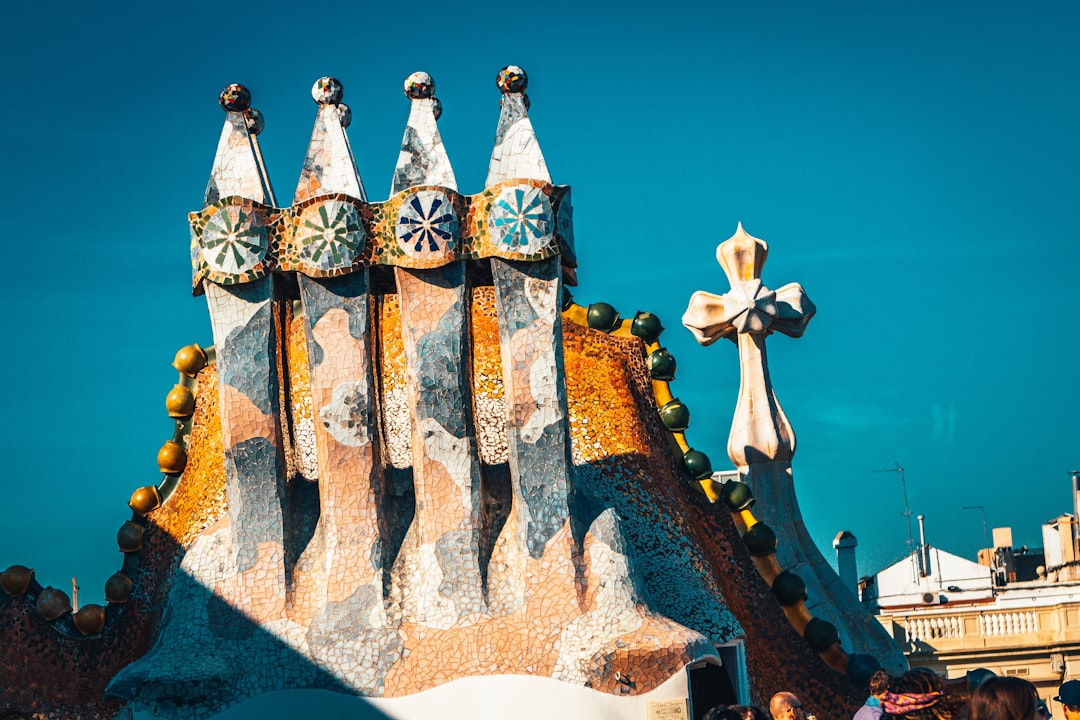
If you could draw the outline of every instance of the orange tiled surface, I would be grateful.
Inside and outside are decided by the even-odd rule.
[[[568,405],[576,481],[637,531],[644,527],[662,528],[663,554],[674,555],[718,609],[729,609],[739,624],[710,626],[705,634],[717,642],[721,633],[745,632],[753,696],[760,703],[776,690],[793,688],[822,715],[842,716],[859,706],[858,691],[826,666],[795,632],[754,567],[729,516],[694,491],[658,417],[639,339],[618,338],[566,322],[563,328]],[[681,625],[650,609],[628,584],[623,595],[600,597],[601,577],[618,577],[621,565],[630,562],[603,515],[575,542],[567,525],[554,536],[542,558],[526,558],[520,606],[498,614],[480,612],[444,629],[406,621],[396,628],[396,640],[385,647],[394,658],[382,676],[378,694],[393,696],[416,692],[462,676],[493,673],[558,674],[567,660],[562,644],[578,627],[582,638],[604,637],[599,645],[583,642],[573,678],[606,693],[641,693],[652,689],[701,651],[701,637],[691,607]],[[115,706],[100,699],[105,684],[115,671],[144,654],[153,641],[169,574],[183,550],[227,514],[215,368],[201,372],[189,463],[181,484],[161,509],[150,514],[135,594],[118,621],[100,638],[62,638],[25,603],[9,601],[0,606],[0,621],[16,626],[14,651],[1,662],[15,680],[0,693],[0,707],[40,712],[42,717],[89,717]],[[485,478],[495,478],[506,453],[506,431],[494,409],[501,405],[501,369],[492,288],[476,288],[471,301],[473,410]],[[408,410],[397,295],[385,295],[375,303],[383,463],[389,468],[411,456],[406,433],[396,426],[394,393],[403,396],[397,412]],[[311,413],[306,346],[300,317],[286,323],[285,349],[296,452],[303,452],[294,428]],[[669,608],[699,602],[699,598],[682,598],[660,578],[645,577],[653,598]],[[257,583],[246,588],[245,608],[254,611],[263,588]],[[64,667],[79,668],[80,684],[57,682]],[[615,671],[634,680],[632,688],[615,682]],[[638,562],[654,560],[639,548]]]

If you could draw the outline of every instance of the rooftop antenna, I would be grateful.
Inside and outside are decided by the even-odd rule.
[[[898,474],[901,481],[904,501],[904,512],[902,513],[906,519],[907,529],[907,548],[908,556],[911,557],[914,550],[914,543],[911,522],[911,515],[906,488],[905,470],[897,460],[894,468],[875,470],[872,472],[877,473],[894,472]]]
[[[993,581],[994,569],[994,554],[991,546],[987,527],[985,509],[984,505],[969,505],[962,506],[962,510],[979,510],[981,514],[983,527],[984,539],[987,554],[987,563],[989,567],[991,593],[995,592]]]
[[[987,548],[988,552],[992,552],[993,548],[991,546],[987,526],[985,508],[983,505],[967,505],[962,506],[962,510],[979,510],[982,517],[982,521],[984,537],[984,547]]]

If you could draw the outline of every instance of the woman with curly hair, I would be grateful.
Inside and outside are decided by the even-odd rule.
[[[1035,720],[1039,701],[1035,685],[1021,678],[1005,676],[991,678],[980,684],[972,695],[968,720]]]
[[[952,720],[960,715],[965,708],[967,701],[966,697],[948,692],[942,678],[929,670],[914,669],[890,681],[888,692],[882,696],[883,720]]]

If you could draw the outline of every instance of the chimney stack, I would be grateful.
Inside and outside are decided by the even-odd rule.
[[[857,547],[857,538],[849,531],[840,531],[832,542],[836,553],[838,573],[841,583],[846,587],[850,589],[854,597],[859,601],[858,578],[855,547]]]

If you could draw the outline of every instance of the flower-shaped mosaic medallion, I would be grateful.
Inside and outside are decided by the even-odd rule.
[[[452,203],[446,193],[435,190],[420,190],[406,198],[399,211],[396,233],[399,243],[408,256],[422,260],[443,257],[453,252],[458,226],[458,219]]]
[[[295,238],[301,259],[304,263],[320,270],[332,270],[349,268],[364,249],[366,234],[358,211],[352,204],[338,200],[327,200],[307,207],[301,213]]]
[[[492,239],[499,250],[528,254],[536,253],[544,249],[550,240],[550,233],[553,211],[547,195],[539,188],[519,186],[504,188],[491,208],[488,221]]]
[[[266,254],[268,243],[268,231],[261,214],[243,206],[228,205],[219,209],[208,218],[202,236],[202,255],[209,268],[220,273],[234,275],[252,270],[262,262]]]

